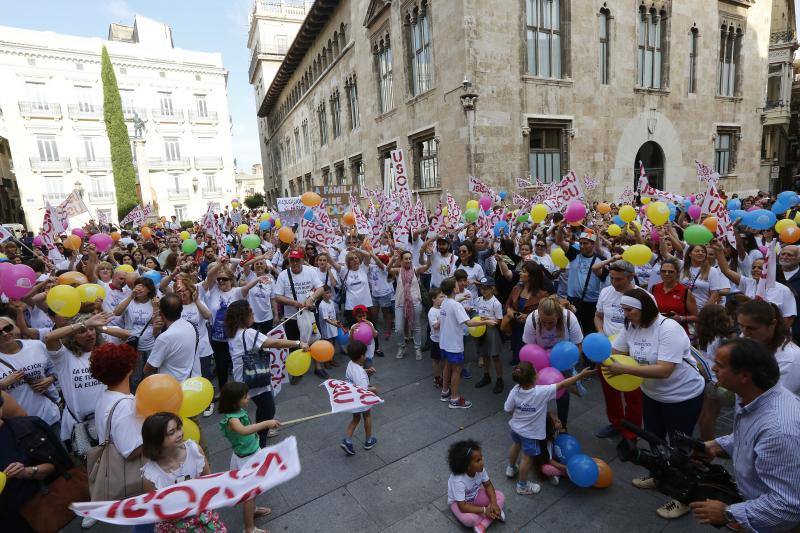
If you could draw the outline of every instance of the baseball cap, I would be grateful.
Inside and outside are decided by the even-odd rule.
[[[610,270],[625,272],[631,274],[635,274],[635,268],[633,264],[627,261],[623,260],[617,260],[610,265]]]
[[[488,287],[492,287],[496,284],[493,278],[486,277],[482,277],[478,282],[479,285]]]
[[[589,240],[593,242],[596,242],[597,237],[594,233],[582,232],[579,236],[579,240],[585,239]]]
[[[367,313],[367,307],[363,305],[356,305],[352,310],[353,315],[354,314],[360,312]]]
[[[294,249],[290,251],[289,255],[289,259],[304,259],[304,254],[303,250],[299,249]]]

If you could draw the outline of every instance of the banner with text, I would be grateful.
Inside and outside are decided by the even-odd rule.
[[[384,400],[369,390],[356,386],[348,381],[329,379],[322,383],[329,395],[332,413],[349,412],[365,408],[384,403]]]
[[[299,196],[293,197],[281,197],[276,199],[277,211],[283,225],[290,227],[299,224],[305,209],[305,206],[303,205]]]

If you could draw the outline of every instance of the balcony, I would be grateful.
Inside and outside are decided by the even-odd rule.
[[[789,105],[782,100],[767,100],[761,112],[761,121],[763,126],[770,126],[783,125],[788,126],[791,118],[791,110]]]
[[[61,119],[62,117],[61,107],[58,103],[46,102],[38,102],[22,101],[18,103],[21,115],[26,118],[38,118]]]
[[[111,158],[99,158],[93,159],[81,158],[77,158],[77,167],[79,171],[86,172],[105,172],[111,169]]]
[[[304,18],[313,3],[313,0],[256,0],[254,8],[254,14],[271,16],[280,15],[285,15],[293,17],[299,17]]]
[[[190,196],[188,189],[183,189],[173,190],[169,189],[168,192],[168,200],[188,200]]]
[[[159,108],[154,108],[150,111],[152,112],[153,120],[158,123],[182,123],[184,120],[184,115],[183,111],[179,110],[174,110],[171,112],[166,112]]]
[[[70,118],[77,120],[104,120],[103,108],[99,105],[87,104],[79,104],[77,105],[68,105],[68,111]]]
[[[203,198],[217,198],[222,196],[222,190],[219,188],[204,188],[202,192]]]
[[[147,120],[146,108],[133,107],[131,108],[123,108],[123,112],[124,120],[129,121],[134,121],[134,113],[138,115],[142,120]]]
[[[189,122],[193,124],[216,124],[218,121],[218,116],[217,112],[213,111],[209,111],[202,114],[195,111],[189,111],[188,114]]]
[[[47,202],[53,205],[59,204],[65,200],[68,194],[61,192],[63,193],[48,193],[44,194],[44,197]]]
[[[148,165],[151,170],[190,170],[190,162],[189,158],[185,158],[169,159],[161,157],[152,158],[148,158]]]
[[[222,158],[217,156],[198,156],[194,158],[194,164],[196,169],[221,169],[223,165]]]
[[[72,167],[70,159],[49,161],[51,160],[43,160],[38,157],[30,157],[30,162],[31,170],[35,172],[55,172],[62,173],[71,171]]]
[[[115,195],[113,191],[106,191],[102,190],[100,191],[92,191],[88,192],[88,196],[89,200],[93,203],[106,204],[115,203]]]

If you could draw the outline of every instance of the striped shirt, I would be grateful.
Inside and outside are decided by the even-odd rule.
[[[747,405],[741,407],[735,415],[733,434],[715,439],[717,443],[732,457],[739,492],[745,501],[730,506],[730,512],[744,528],[762,533],[785,531],[800,524],[800,424],[800,398],[780,385],[776,385]]]

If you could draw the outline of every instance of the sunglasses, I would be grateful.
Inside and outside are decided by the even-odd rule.
[[[14,328],[14,325],[12,324],[7,324],[7,325],[1,328],[0,327],[0,332],[5,333],[9,333],[13,332]]]
[[[218,283],[229,282],[231,281],[230,278],[226,278],[218,277],[217,280]]]

